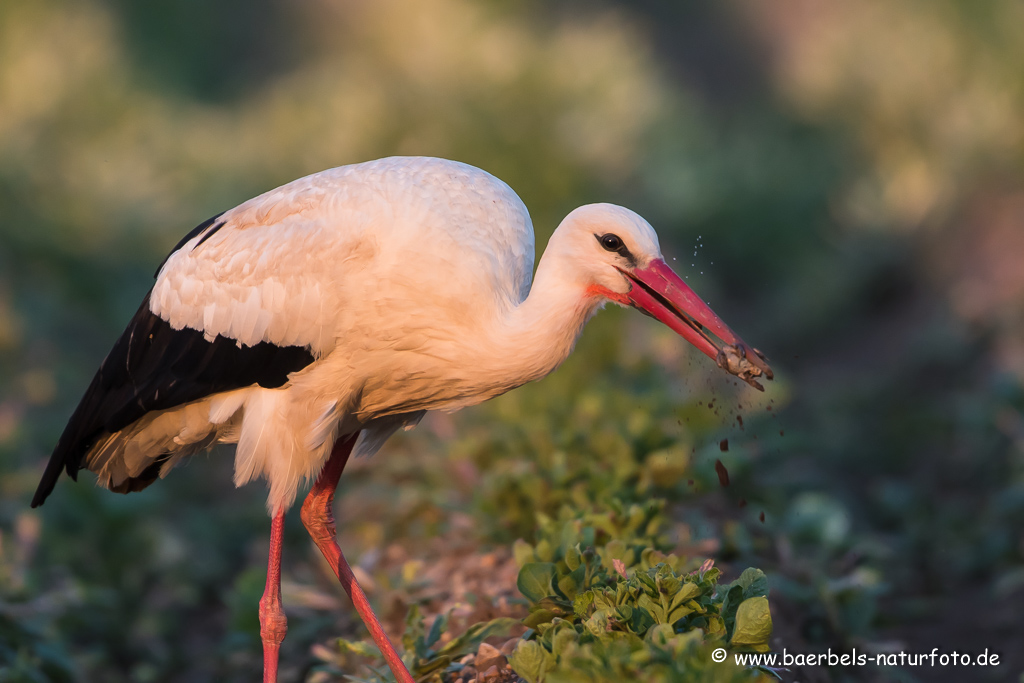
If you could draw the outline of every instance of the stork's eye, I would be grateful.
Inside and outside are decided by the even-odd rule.
[[[621,238],[614,234],[609,233],[599,237],[599,240],[603,248],[608,251],[616,252],[623,248],[624,244]]]

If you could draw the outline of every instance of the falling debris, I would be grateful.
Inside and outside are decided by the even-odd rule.
[[[720,451],[725,452],[727,452],[729,449],[728,439],[724,439],[722,440],[721,440],[719,445],[720,447]]]
[[[728,471],[720,459],[715,461],[715,468],[721,487],[728,487],[730,482]]]

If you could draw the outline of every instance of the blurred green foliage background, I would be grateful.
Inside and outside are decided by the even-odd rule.
[[[230,451],[203,456],[142,493],[121,496],[65,479],[39,511],[27,507],[50,450],[90,377],[151,283],[152,269],[181,235],[203,219],[280,183],[327,168],[392,154],[440,155],[478,165],[508,182],[531,208],[540,246],[567,211],[587,201],[615,201],[639,211],[659,230],[666,255],[733,328],[770,356],[778,378],[763,396],[734,382],[653,322],[617,309],[597,316],[567,364],[547,380],[453,416],[434,416],[346,474],[339,499],[342,546],[372,586],[371,595],[394,620],[431,591],[426,565],[438,557],[499,558],[518,537],[533,542],[540,512],[666,498],[679,552],[716,558],[731,581],[747,565],[762,567],[771,584],[776,648],[1000,652],[1002,666],[969,672],[971,680],[1016,680],[1024,665],[1024,250],[1024,5],[1017,1],[733,0],[721,3],[425,0],[337,1],[5,0],[0,6],[0,681],[230,681],[255,679],[260,665],[257,613],[268,529],[261,488],[232,489]],[[315,677],[323,642],[361,633],[293,514],[288,520],[285,579],[291,629],[281,657],[287,681]],[[791,671],[798,680],[962,680],[963,671],[843,668]],[[732,474],[729,488],[719,486],[715,459]]]

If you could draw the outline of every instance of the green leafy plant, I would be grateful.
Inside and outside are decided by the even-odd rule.
[[[620,560],[613,560],[614,571],[605,570],[595,553],[572,549],[561,563],[528,563],[520,570],[519,587],[531,601],[531,613],[523,622],[531,627],[509,659],[514,671],[531,683],[566,680],[624,680],[628,676],[649,680],[698,681],[710,676],[715,680],[741,680],[759,677],[763,673],[739,669],[728,660],[718,664],[710,657],[713,648],[766,651],[771,629],[766,576],[758,569],[748,569],[733,584],[718,587],[720,572],[709,559],[697,570],[681,574],[665,563],[626,572]],[[564,565],[568,571],[561,574],[558,568]]]
[[[514,671],[531,683],[565,680],[621,680],[642,675],[645,680],[725,680],[755,678],[763,674],[737,668],[728,661],[718,664],[709,655],[715,647],[766,652],[771,629],[767,579],[759,569],[746,569],[734,583],[719,587],[720,570],[709,559],[690,569],[697,562],[664,553],[658,534],[663,525],[662,501],[626,506],[613,499],[607,510],[576,513],[564,508],[557,521],[541,515],[536,544],[517,541],[514,552],[521,565],[517,586],[530,603],[530,613],[522,622],[530,628],[509,659]]]
[[[476,651],[480,644],[489,638],[497,636],[507,636],[517,621],[510,618],[500,618],[474,624],[460,635],[445,640],[441,637],[449,630],[450,614],[440,614],[435,617],[429,629],[419,606],[413,604],[407,615],[405,632],[402,638],[403,660],[417,681],[439,683],[444,680],[450,680],[450,674],[458,674],[462,667],[457,661],[466,655]],[[354,664],[364,664],[369,672],[368,677],[358,678],[348,676],[349,680],[365,683],[380,683],[394,680],[392,675],[383,664],[383,657],[371,641],[351,641],[338,637],[332,650],[318,652],[324,664],[319,667],[322,673],[340,675]]]

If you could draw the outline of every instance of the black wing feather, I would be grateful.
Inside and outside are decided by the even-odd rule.
[[[53,488],[63,468],[75,480],[84,456],[100,436],[124,429],[150,411],[168,409],[218,393],[256,384],[266,388],[277,388],[287,382],[288,376],[312,363],[314,359],[308,347],[280,346],[265,342],[243,347],[233,340],[219,335],[209,342],[201,331],[185,328],[175,331],[169,323],[150,311],[150,297],[148,293],[140,307],[103,362],[69,421],[51,457],[32,502],[32,508],[42,504]],[[156,479],[163,460],[159,459],[139,475],[116,489],[123,492],[139,490]],[[188,240],[214,224],[216,217],[200,226],[178,245],[177,250]]]
[[[179,250],[190,240],[204,231],[213,226],[211,230],[197,243],[193,249],[197,247],[204,242],[224,225],[224,222],[217,222],[223,212],[208,219],[197,226],[187,233],[175,246],[161,262],[154,273],[154,278],[158,276],[159,272],[166,263],[170,256]]]

